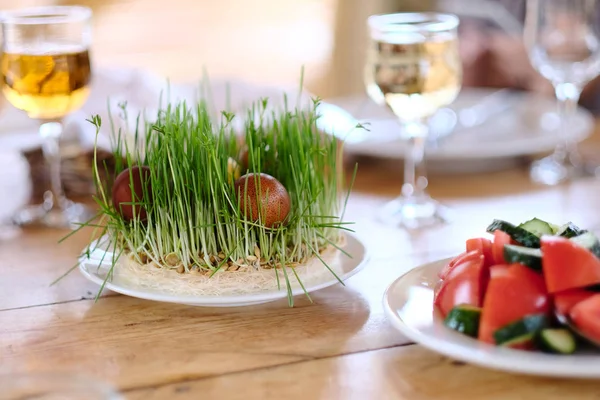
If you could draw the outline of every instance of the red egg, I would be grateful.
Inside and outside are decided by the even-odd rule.
[[[240,210],[245,218],[253,222],[259,222],[266,227],[271,228],[276,227],[286,222],[286,219],[290,211],[290,197],[285,187],[278,180],[271,176],[263,173],[258,174],[250,173],[239,178],[235,183],[235,189],[238,196]]]
[[[123,171],[116,177],[112,190],[112,197],[113,205],[125,220],[133,220],[135,215],[140,221],[145,221],[147,217],[147,211],[143,205],[136,204],[134,213],[134,206],[130,203],[147,203],[152,199],[146,199],[144,195],[151,196],[150,171],[149,167],[145,166],[134,166]]]

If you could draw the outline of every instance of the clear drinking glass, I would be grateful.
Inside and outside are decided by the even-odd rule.
[[[386,104],[399,119],[402,126],[400,134],[408,143],[405,155],[404,180],[401,195],[382,210],[382,221],[413,229],[418,229],[444,220],[441,206],[426,193],[428,183],[425,167],[425,145],[428,134],[427,119],[440,108],[453,102],[460,90],[462,79],[462,71],[458,48],[457,29],[460,21],[455,15],[435,13],[398,13],[368,17],[368,25],[371,39],[367,51],[365,79],[368,94],[377,104]]]
[[[8,101],[17,108],[26,111],[29,117],[40,122],[39,132],[43,140],[43,152],[50,171],[51,189],[45,192],[43,204],[27,208],[17,213],[14,220],[20,225],[37,224],[54,227],[71,227],[90,218],[91,214],[85,206],[72,202],[65,197],[61,184],[59,140],[62,132],[62,117],[81,107],[89,95],[91,80],[89,49],[91,42],[91,10],[85,7],[71,6],[57,6],[24,9],[2,13],[0,20],[2,27],[2,57],[0,61],[3,93]]]
[[[570,119],[577,105],[583,86],[598,74],[600,66],[600,50],[596,20],[598,16],[598,4],[596,0],[528,0],[526,13],[525,40],[532,64],[554,87],[559,106],[560,124],[559,128],[565,141],[556,148],[553,154],[534,163],[531,168],[531,177],[536,182],[549,185],[557,184],[573,177],[580,176],[585,173],[576,145],[569,133]]]
[[[0,375],[0,399],[7,400],[20,400],[24,399],[47,400],[123,400],[123,397],[114,389],[104,384],[86,377],[53,373],[43,373],[22,374],[14,374]]]

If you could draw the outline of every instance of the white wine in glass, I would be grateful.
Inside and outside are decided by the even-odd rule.
[[[598,75],[600,71],[600,49],[599,30],[597,17],[600,10],[597,0],[528,0],[527,5],[525,33],[525,40],[532,64],[554,87],[559,106],[560,124],[559,129],[564,138],[564,142],[557,146],[553,154],[533,163],[530,172],[533,180],[542,184],[553,185],[587,173],[576,146],[570,134],[570,119],[576,109],[581,92],[585,84]]]
[[[23,9],[3,13],[0,21],[2,25],[2,56],[0,60],[0,67],[2,78],[2,90],[6,98],[14,107],[26,111],[29,117],[40,122],[39,131],[43,141],[42,149],[49,169],[51,188],[45,192],[43,204],[21,210],[15,217],[15,222],[21,225],[38,224],[53,227],[74,227],[92,217],[92,213],[83,205],[72,202],[65,197],[61,183],[59,142],[62,132],[62,118],[81,107],[89,95],[92,74],[90,65],[89,50],[91,43],[91,10],[85,7],[71,6],[58,6]]]
[[[37,49],[31,46],[18,47],[4,53],[1,64],[2,68],[2,74],[7,77],[4,81],[3,93],[11,104],[17,108],[26,111],[31,118],[43,120],[60,118],[80,108],[84,103],[90,93],[91,72],[89,55],[88,50],[75,45],[46,44]]]
[[[365,79],[368,94],[376,103],[387,105],[398,118],[402,126],[399,134],[409,142],[405,156],[405,173],[401,196],[387,205],[383,210],[382,221],[413,229],[422,228],[444,220],[440,205],[428,196],[426,189],[428,183],[425,168],[425,145],[428,134],[427,119],[439,109],[452,103],[460,91],[462,79],[462,70],[458,50],[457,30],[459,21],[455,15],[432,13],[399,13],[370,16],[368,22],[371,40],[367,52]]]

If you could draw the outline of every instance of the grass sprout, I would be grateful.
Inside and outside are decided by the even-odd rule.
[[[119,104],[119,116],[110,115],[107,125],[96,115],[87,120],[96,127],[96,135],[109,133],[114,152],[116,173],[135,166],[148,166],[150,184],[143,187],[143,195],[130,203],[134,208],[143,207],[148,217],[144,220],[134,213],[133,219],[127,220],[113,207],[111,194],[114,177],[101,180],[101,167],[94,152],[93,174],[96,188],[95,201],[99,207],[99,221],[86,223],[103,235],[108,235],[108,247],[113,251],[112,264],[107,280],[112,276],[119,257],[128,255],[140,264],[152,263],[155,267],[185,273],[205,274],[212,279],[222,273],[239,273],[243,270],[271,270],[279,286],[285,285],[290,307],[293,303],[291,277],[295,277],[310,300],[308,294],[294,267],[311,259],[319,259],[338,280],[342,281],[320,255],[324,250],[333,247],[339,249],[343,231],[351,230],[343,216],[349,193],[344,191],[344,177],[340,163],[342,146],[333,136],[322,133],[316,127],[319,101],[315,100],[310,107],[290,108],[286,97],[284,110],[275,111],[266,97],[251,105],[245,114],[243,132],[235,132],[233,113],[224,110],[216,120],[213,108],[205,100],[194,104],[165,102],[154,117],[137,116],[134,133],[124,131],[117,126],[128,126],[127,103]],[[255,221],[247,221],[239,208],[233,181],[246,173],[265,173],[273,176],[286,188],[290,196],[291,210],[285,224],[270,229]],[[125,124],[117,124],[115,118],[122,118]],[[243,152],[247,152],[247,162],[241,159]],[[94,250],[88,247],[84,255]]]

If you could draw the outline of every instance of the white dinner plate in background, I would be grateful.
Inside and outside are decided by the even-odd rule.
[[[462,172],[496,169],[509,164],[519,157],[529,156],[552,151],[562,140],[562,133],[558,126],[557,104],[553,98],[527,92],[511,91],[504,89],[500,92],[496,89],[472,88],[464,88],[454,103],[448,108],[460,114],[461,110],[469,109],[496,96],[494,107],[501,106],[501,111],[493,114],[478,126],[468,127],[457,125],[454,131],[439,141],[438,146],[430,146],[427,153],[428,164],[432,169],[450,171],[454,170]],[[369,124],[369,132],[360,132],[352,133],[360,136],[360,140],[351,140],[345,147],[346,154],[363,155],[385,158],[402,159],[407,143],[398,137],[401,127],[389,110],[374,103],[364,96],[330,99],[326,101],[345,110],[360,122]],[[590,112],[579,107],[569,123],[569,134],[579,143],[593,132],[594,119]]]

